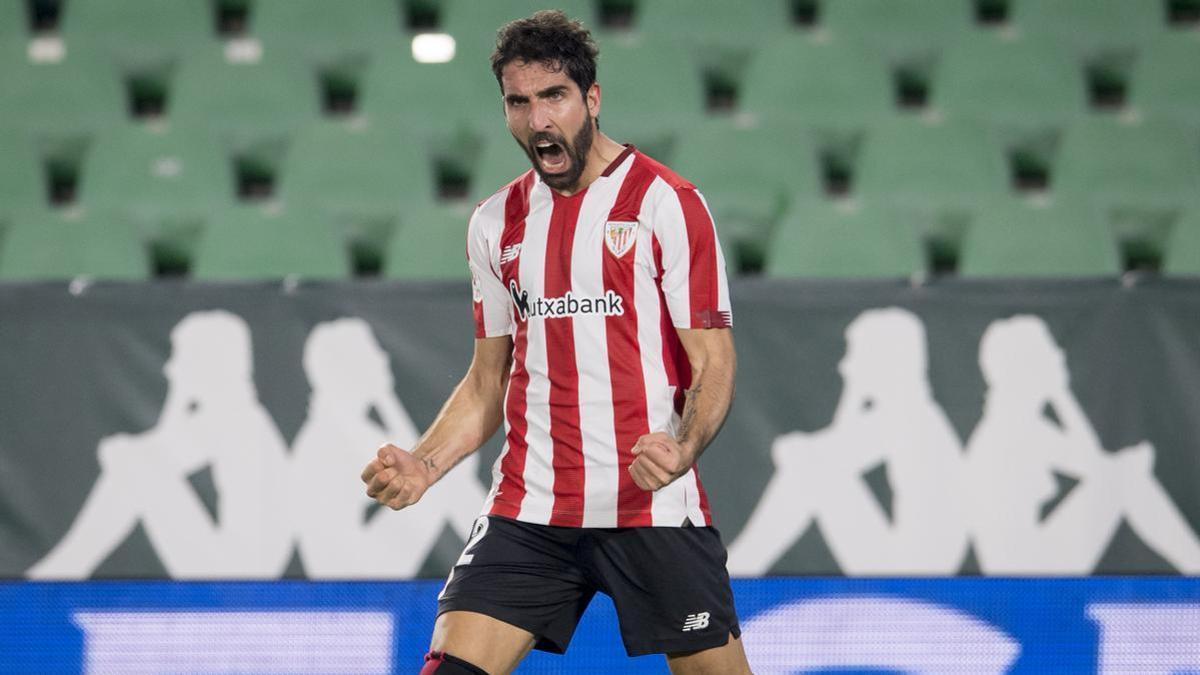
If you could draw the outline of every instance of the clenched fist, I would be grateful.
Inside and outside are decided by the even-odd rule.
[[[635,458],[628,470],[636,484],[645,491],[656,491],[664,487],[686,473],[693,466],[694,458],[675,438],[665,433],[658,432],[641,436],[632,449]]]
[[[436,478],[429,467],[410,453],[391,444],[385,444],[378,449],[376,458],[370,461],[361,474],[361,479],[367,486],[367,495],[394,510],[400,510],[417,502],[428,488],[435,482]]]

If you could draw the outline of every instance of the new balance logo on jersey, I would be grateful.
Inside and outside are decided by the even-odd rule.
[[[509,286],[512,299],[521,320],[526,321],[531,318],[563,318],[582,315],[598,314],[606,316],[624,316],[623,298],[610,289],[601,297],[576,296],[570,290],[561,297],[551,298],[530,298],[528,292],[519,288],[514,279]]]
[[[516,259],[520,254],[522,243],[516,243],[503,248],[500,257],[500,263],[503,265]]]
[[[709,626],[710,612],[701,612],[694,614],[688,614],[683,625],[682,632],[689,632],[695,630],[701,630]]]

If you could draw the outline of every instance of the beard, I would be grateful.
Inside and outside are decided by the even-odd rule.
[[[586,166],[586,160],[594,140],[594,128],[592,115],[587,114],[581,128],[569,142],[565,137],[548,132],[537,132],[530,137],[528,144],[517,142],[525,152],[542,181],[550,188],[558,190],[570,190],[576,186]],[[569,163],[564,171],[556,173],[548,173],[543,169],[541,159],[544,155],[551,155],[562,152]],[[549,142],[555,145],[539,153],[538,143]]]

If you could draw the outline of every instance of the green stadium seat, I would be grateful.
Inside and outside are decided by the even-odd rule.
[[[401,128],[416,135],[433,135],[440,138],[504,133],[503,107],[499,87],[491,71],[487,58],[476,51],[461,49],[453,61],[440,64],[421,64],[413,60],[409,46],[403,45],[374,51],[364,79],[361,94],[361,110],[372,125]]]
[[[533,167],[530,160],[508,133],[497,133],[488,139],[474,168],[470,183],[470,200],[474,203],[484,200]]]
[[[407,38],[408,31],[400,11],[402,3],[392,0],[340,0],[334,3],[327,0],[255,0],[250,17],[252,33],[260,39],[266,52],[281,49],[318,58],[325,58],[352,50]]]
[[[851,41],[870,46],[890,56],[906,56],[915,50],[924,51],[943,45],[975,27],[972,12],[973,3],[969,0],[826,0],[819,4],[818,22],[835,42]]]
[[[187,128],[176,128],[166,132],[156,132],[143,127],[128,126],[100,136],[85,157],[79,181],[79,202],[84,208],[114,213],[135,224],[144,235],[159,243],[167,243],[186,257],[196,237],[213,213],[234,205],[236,192],[231,159],[223,147],[207,133]]]
[[[485,3],[474,0],[442,0],[439,4],[441,11],[439,30],[453,34],[462,49],[465,43],[478,42],[489,51],[494,47],[497,30],[503,25],[514,20],[528,17],[537,11],[549,8],[561,9],[571,18],[581,22],[594,33],[599,25],[595,11],[595,3],[585,0],[560,0],[550,3],[539,0],[489,0]]]
[[[1007,195],[1009,182],[1004,155],[995,139],[984,127],[966,122],[929,125],[913,119],[899,119],[869,128],[858,161],[852,190],[866,199],[931,213],[952,209],[973,209],[982,199]]]
[[[322,123],[305,129],[294,140],[287,154],[280,180],[280,196],[285,203],[313,208],[351,218],[395,220],[400,212],[412,203],[421,203],[435,197],[431,165],[423,146],[413,138],[395,129],[372,127],[362,130],[335,123]]]
[[[94,215],[69,217],[57,212],[46,212],[14,218],[0,246],[0,280],[35,280],[68,279],[80,276],[88,276],[103,279],[146,279],[150,273],[149,255],[132,226],[120,219]]]
[[[817,43],[798,36],[773,41],[761,50],[750,65],[743,84],[741,108],[756,115],[798,121],[817,129],[840,131],[858,128],[895,115],[893,87],[887,65],[875,52],[845,43]]]
[[[241,139],[268,136],[285,136],[299,127],[316,121],[321,117],[319,81],[315,68],[302,60],[290,59],[283,55],[266,54],[263,61],[256,63],[227,63],[219,54],[197,54],[186,62],[175,79],[174,93],[168,100],[167,112],[172,125],[207,129],[222,137]]]
[[[7,63],[0,73],[0,118],[5,126],[20,129],[29,133],[62,137],[86,135],[104,129],[116,127],[128,118],[128,108],[120,74],[115,66],[104,60],[89,59],[86,55],[74,54],[58,64]]]
[[[1083,277],[1120,275],[1122,269],[1116,238],[1104,220],[1095,217],[1089,208],[1068,202],[1047,207],[1039,207],[1014,198],[992,202],[978,212],[967,229],[962,242],[959,271],[963,277]]]
[[[1143,49],[1136,63],[1131,82],[1130,96],[1133,107],[1144,115],[1166,117],[1185,124],[1195,125],[1200,123],[1200,55],[1200,38],[1191,34],[1168,34],[1156,38]]]
[[[43,210],[47,208],[48,204],[45,174],[45,168],[33,142],[24,134],[10,130],[0,129],[0,216]]]
[[[674,169],[697,186],[705,197],[726,247],[749,247],[761,255],[766,248],[769,235],[793,198],[814,199],[821,191],[817,152],[809,135],[793,125],[784,124],[742,128],[723,122],[715,121],[688,131],[679,145],[673,164]]]
[[[1150,123],[1134,126],[1122,124],[1113,119],[1095,118],[1080,121],[1066,131],[1054,170],[1050,187],[1068,199],[1086,199],[1099,206],[1118,206],[1144,208],[1181,208],[1200,191],[1200,136],[1181,127],[1164,123]]]
[[[655,40],[665,36],[721,46],[747,47],[758,43],[766,37],[787,32],[791,28],[790,3],[783,0],[759,0],[747,3],[738,3],[725,0],[643,0],[637,4],[636,27],[646,40]]]
[[[686,51],[667,39],[633,45],[611,42],[602,48],[598,64],[597,80],[601,86],[601,112],[602,128],[615,138],[631,138],[637,141],[637,135],[674,135],[678,128],[702,120],[705,114],[706,104],[701,67],[690,59]]]
[[[1173,225],[1166,243],[1162,269],[1163,273],[1169,276],[1177,276],[1200,277],[1200,203],[1193,203]]]
[[[924,273],[927,268],[918,230],[897,218],[892,210],[868,203],[858,204],[836,204],[820,200],[798,200],[772,237],[765,270],[770,277],[832,278],[904,278]]]
[[[1166,2],[1141,0],[1013,0],[1010,16],[1012,22],[1023,35],[1040,37],[1061,42],[1081,53],[1092,54],[1110,50],[1135,48],[1166,31]]]
[[[293,275],[311,279],[343,279],[350,277],[350,255],[344,239],[332,224],[318,214],[294,208],[280,213],[269,213],[259,208],[243,206],[226,210],[216,215],[201,237],[192,271],[193,278],[208,280],[237,279],[275,279]]]
[[[182,57],[190,50],[205,44],[217,47],[212,4],[192,0],[73,0],[64,4],[61,16],[61,31],[70,55],[78,48],[91,49],[100,48],[117,56],[121,62],[136,66],[140,62]]]
[[[1029,127],[1062,126],[1086,112],[1088,105],[1083,66],[1070,52],[1054,44],[1035,40],[999,40],[988,34],[959,40],[947,49],[943,56],[932,87],[932,104],[948,118],[961,118],[982,121],[1005,126]]]
[[[384,276],[395,279],[424,279],[429,280],[468,279],[470,275],[466,260],[466,235],[471,209],[463,205],[431,204],[407,210],[402,216],[401,226],[391,238],[384,261]]]
[[[29,25],[26,2],[14,0],[6,0],[0,3],[0,42],[7,40],[20,41],[28,40],[29,35]]]

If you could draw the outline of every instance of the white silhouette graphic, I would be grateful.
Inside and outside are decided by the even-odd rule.
[[[1097,623],[1100,629],[1097,672],[1104,675],[1136,672],[1140,675],[1170,675],[1200,672],[1200,603],[1148,603],[1096,603],[1088,607],[1087,615]]]
[[[347,318],[318,325],[310,334],[304,353],[304,367],[312,389],[308,417],[293,445],[291,484],[295,494],[306,496],[288,505],[305,569],[310,578],[407,578],[416,575],[447,523],[466,541],[486,493],[476,477],[479,459],[472,454],[446,476],[415,505],[396,513],[383,508],[367,517],[370,501],[359,478],[361,468],[385,440],[410,450],[418,439],[418,431],[395,395],[388,355],[378,344],[368,324],[359,318]],[[383,426],[371,419],[372,409]]]
[[[922,600],[883,596],[820,598],[797,600],[762,612],[743,624],[744,642],[748,660],[757,675],[781,675],[830,668],[869,668],[908,673],[1006,673],[1022,651],[1020,644],[1000,628],[959,609]]]
[[[776,471],[744,529],[730,547],[728,567],[733,574],[756,575],[766,573],[813,521],[817,523],[841,570],[848,574],[954,574],[966,554],[967,521],[960,508],[962,447],[939,404],[933,399],[928,381],[925,330],[918,317],[900,308],[864,311],[846,329],[847,351],[838,368],[845,384],[831,426],[816,432],[793,432],[777,438],[771,449]],[[863,477],[883,462],[893,496],[891,519]]]
[[[968,441],[967,464],[975,548],[981,569],[988,574],[1087,574],[1095,568],[1123,517],[1146,543],[1184,573],[1200,573],[1200,542],[1153,474],[1154,449],[1147,441],[1115,452],[1107,452],[1072,393],[1064,355],[1042,320],[1032,316],[1019,316],[991,323],[980,344],[980,362],[988,387],[983,417]],[[1043,519],[1042,508],[1059,493],[1054,473],[1070,476],[1078,482]]]
[[[273,578],[281,575],[290,553],[290,533],[280,505],[297,498],[280,479],[286,462],[286,445],[268,413],[258,400],[252,377],[252,355],[249,329],[241,318],[222,310],[189,314],[171,331],[172,354],[164,369],[169,391],[156,426],[137,435],[119,434],[103,438],[98,449],[101,473],[75,520],[60,542],[26,573],[31,578],[85,579],[141,523],[166,570],[174,578],[224,577]],[[190,483],[189,475],[209,467],[218,496],[215,521]]]

